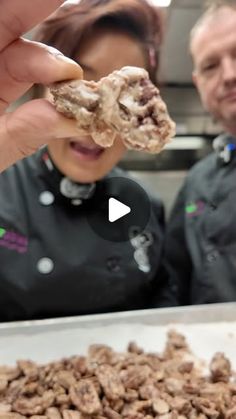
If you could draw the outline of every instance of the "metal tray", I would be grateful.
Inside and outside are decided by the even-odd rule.
[[[193,350],[198,356],[203,357],[207,360],[217,351],[224,351],[229,357],[236,367],[236,303],[219,304],[135,311],[54,319],[6,323],[0,323],[0,363],[14,364],[17,359],[27,358],[40,362],[45,362],[76,354],[85,354],[89,345],[93,343],[101,343],[108,344],[116,350],[125,350],[129,341],[134,340],[146,350],[151,351],[161,351],[165,342],[167,329],[173,327],[185,334]]]

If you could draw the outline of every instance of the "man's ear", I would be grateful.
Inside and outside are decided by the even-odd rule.
[[[192,80],[195,86],[198,87],[198,83],[196,71],[194,70],[193,69],[192,76]]]

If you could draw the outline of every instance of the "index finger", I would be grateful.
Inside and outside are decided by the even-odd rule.
[[[31,29],[36,25],[43,20],[48,16],[62,4],[66,0],[0,0],[0,51],[6,47],[10,43]]]

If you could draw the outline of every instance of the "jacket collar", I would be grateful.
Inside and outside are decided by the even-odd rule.
[[[124,177],[124,171],[116,167],[111,170],[103,179],[93,183],[84,184],[72,181],[72,180],[62,174],[57,168],[50,157],[47,147],[43,147],[35,154],[36,170],[39,177],[43,179],[44,183],[46,183],[56,198],[64,201],[65,202],[69,202],[73,205],[79,205],[93,197],[96,191],[100,194],[110,196],[111,194],[118,197],[120,192],[118,182],[115,182],[109,185],[109,190],[105,180],[114,177]]]
[[[221,164],[226,165],[230,163],[234,158],[236,154],[236,138],[228,134],[223,134],[219,136],[213,141],[213,148],[217,154],[218,160]]]
[[[79,205],[83,203],[83,201],[88,199],[92,197],[96,188],[96,184],[94,183],[83,184],[81,183],[75,182],[69,178],[63,175],[57,168],[50,157],[47,147],[43,147],[38,153],[36,157],[39,176],[46,182],[50,189],[54,194],[57,197],[67,201],[69,200],[73,205]]]

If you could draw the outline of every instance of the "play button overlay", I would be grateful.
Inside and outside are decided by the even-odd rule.
[[[144,189],[136,182],[130,178],[110,176],[97,182],[95,191],[93,197],[86,202],[86,215],[88,223],[94,232],[103,239],[114,242],[122,242],[130,240],[143,231],[150,219],[151,208],[151,204],[148,196]]]
[[[110,198],[109,200],[109,204],[108,215],[109,222],[114,222],[118,220],[131,212],[131,208],[114,198]]]

